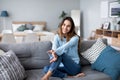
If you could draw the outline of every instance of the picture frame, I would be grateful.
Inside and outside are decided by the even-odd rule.
[[[111,1],[113,2],[109,2],[109,17],[119,17],[120,15],[120,3],[117,1]]]
[[[103,29],[109,29],[110,27],[110,22],[105,22],[103,26]]]

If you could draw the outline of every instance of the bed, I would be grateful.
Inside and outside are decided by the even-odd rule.
[[[47,39],[49,40],[51,38],[49,37],[50,35],[53,40],[54,33],[52,32],[47,31],[46,28],[46,22],[44,21],[37,22],[33,21],[35,22],[31,21],[33,22],[21,21],[13,21],[12,24],[12,30],[14,34],[16,37],[17,38],[23,37],[22,38],[26,36],[26,34],[31,33],[36,33],[37,34],[39,38],[43,38],[39,40],[43,41]],[[18,42],[20,42],[19,40]]]
[[[27,30],[32,30],[30,31],[36,32],[45,31],[46,29],[46,22],[44,21],[39,21],[41,22],[37,21],[39,22],[34,22],[20,21],[13,21],[12,24],[12,28],[13,32],[23,32]]]

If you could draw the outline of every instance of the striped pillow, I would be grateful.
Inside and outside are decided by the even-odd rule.
[[[82,56],[88,60],[91,64],[94,63],[102,51],[102,50],[106,48],[106,46],[103,42],[102,39],[99,38],[92,46],[93,47],[91,47],[85,51],[81,53]]]
[[[2,55],[0,55],[0,80],[23,80],[25,76],[25,71],[21,64],[20,63],[17,57],[14,52],[10,50],[10,51],[7,52]]]

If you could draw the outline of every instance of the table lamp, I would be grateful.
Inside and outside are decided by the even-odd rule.
[[[5,18],[9,16],[7,11],[2,11],[0,16],[4,18],[3,19],[4,29],[6,29],[5,20]]]

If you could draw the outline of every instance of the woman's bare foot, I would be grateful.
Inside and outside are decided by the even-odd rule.
[[[77,75],[73,76],[68,76],[68,78],[73,78],[84,77],[86,75],[83,73],[78,73]]]
[[[49,80],[49,77],[53,74],[51,73],[53,72],[49,71],[40,79],[43,80]]]
[[[83,73],[79,73],[73,77],[77,78],[80,77],[84,77],[86,75]]]
[[[44,76],[40,79],[43,80],[50,80],[45,76]]]

